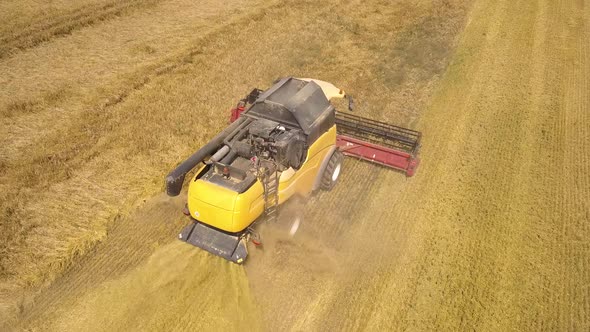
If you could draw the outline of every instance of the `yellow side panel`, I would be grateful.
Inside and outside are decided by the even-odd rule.
[[[225,210],[192,197],[189,197],[188,204],[189,211],[194,218],[208,225],[231,232],[233,228],[233,210]]]
[[[213,183],[199,179],[193,182],[189,187],[189,196],[195,197],[199,197],[199,199],[207,203],[229,211],[234,210],[234,203],[238,193],[234,191]]]
[[[224,230],[231,231],[233,224],[233,217],[234,205],[239,193],[209,182],[200,180],[190,182],[188,196],[188,207],[192,217],[202,222]]]
[[[262,214],[264,210],[263,187],[261,183],[257,181],[245,192],[239,195],[235,203],[235,207],[233,219],[233,226],[236,231],[240,231],[247,227]]]
[[[289,199],[293,194],[297,193],[301,195],[306,196],[310,194],[321,164],[327,154],[336,141],[336,126],[334,126],[316,140],[308,150],[308,153],[306,161],[302,167],[297,171],[295,175],[288,180],[279,184],[279,202],[282,203]]]

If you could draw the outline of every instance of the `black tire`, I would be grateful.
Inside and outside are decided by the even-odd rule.
[[[328,191],[332,190],[338,181],[340,177],[342,169],[342,164],[344,157],[342,153],[336,149],[330,158],[322,176],[320,188],[323,190]]]

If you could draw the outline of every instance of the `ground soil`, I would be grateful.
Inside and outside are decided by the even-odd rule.
[[[499,1],[382,2],[378,1],[250,3],[238,1],[199,3],[180,1],[153,2],[144,8],[129,1],[129,8],[72,27],[67,34],[40,35],[38,44],[1,29],[10,41],[0,57],[0,83],[8,87],[0,92],[0,169],[1,173],[0,317],[8,330],[213,330],[246,328],[256,330],[567,330],[578,331],[590,329],[590,226],[590,189],[589,76],[590,11],[582,1]],[[267,229],[264,247],[252,250],[246,266],[233,265],[174,239],[186,221],[180,212],[185,197],[167,198],[162,192],[162,175],[225,125],[227,108],[253,86],[264,87],[275,78],[288,74],[325,79],[336,83],[357,97],[359,114],[416,128],[424,133],[420,168],[413,178],[352,159],[345,159],[341,181],[333,191],[319,193],[293,209],[303,211],[303,229],[292,239]],[[42,16],[24,8],[31,20],[14,23],[33,27],[74,13],[96,10],[97,2],[85,2],[81,8],[54,8]]]

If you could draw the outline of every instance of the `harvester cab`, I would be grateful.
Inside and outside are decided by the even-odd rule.
[[[343,156],[351,156],[402,171],[408,176],[413,176],[419,162],[418,155],[421,136],[419,132],[346,113],[337,112],[330,101],[335,98],[348,98],[350,111],[353,107],[353,100],[334,85],[323,81],[289,77],[278,80],[267,90],[255,89],[237,104],[231,113],[229,126],[166,176],[167,194],[174,197],[180,193],[186,174],[201,164],[188,185],[187,212],[192,222],[178,235],[181,240],[236,263],[243,263],[248,254],[247,242],[257,235],[252,225],[263,220],[274,222],[279,205],[296,195],[304,197],[319,189],[332,190],[341,175]]]

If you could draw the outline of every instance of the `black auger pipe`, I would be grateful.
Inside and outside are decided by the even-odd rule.
[[[176,196],[180,194],[184,180],[186,174],[190,171],[198,164],[204,160],[204,158],[216,152],[222,144],[225,138],[242,124],[246,119],[246,117],[240,117],[229,126],[212,139],[212,140],[200,149],[179,165],[166,176],[166,191],[169,196]]]

